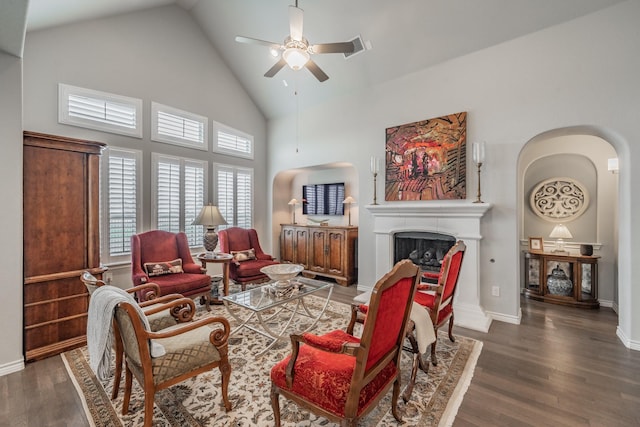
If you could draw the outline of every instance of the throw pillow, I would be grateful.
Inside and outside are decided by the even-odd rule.
[[[145,271],[149,277],[171,274],[180,273],[184,273],[182,266],[182,259],[175,259],[175,260],[163,262],[154,262],[144,263],[144,267]]]
[[[256,260],[255,249],[253,248],[250,249],[241,251],[231,251],[231,254],[234,258],[234,260],[240,262],[250,260]]]

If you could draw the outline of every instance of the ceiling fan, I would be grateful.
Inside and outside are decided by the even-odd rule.
[[[335,53],[353,53],[355,49],[353,41],[311,45],[303,35],[303,10],[298,7],[298,0],[295,0],[295,6],[289,6],[290,35],[286,37],[283,44],[276,43],[248,37],[240,36],[236,36],[235,40],[242,43],[257,44],[264,45],[270,47],[276,51],[282,51],[282,55],[279,61],[274,64],[264,75],[266,77],[272,77],[286,65],[295,71],[305,67],[321,82],[325,81],[329,78],[310,57],[314,54]]]

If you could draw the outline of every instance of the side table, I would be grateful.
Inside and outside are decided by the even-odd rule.
[[[224,253],[205,253],[197,256],[197,258],[201,263],[202,267],[206,269],[207,263],[222,264],[222,269],[223,275],[222,279],[223,285],[223,295],[227,296],[229,292],[229,268],[230,264],[233,259],[232,255]],[[218,293],[218,299],[211,298],[211,304],[222,304],[223,302],[221,297]]]

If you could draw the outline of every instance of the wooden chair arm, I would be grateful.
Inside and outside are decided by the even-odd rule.
[[[170,314],[180,323],[191,321],[196,311],[195,303],[192,299],[183,297],[181,294],[169,294],[140,304],[145,314],[150,315],[169,309]]]
[[[141,302],[142,303],[152,300],[160,296],[160,288],[158,284],[151,282],[142,284],[126,289],[127,293],[134,293],[138,291],[141,291],[145,289],[151,289],[151,291],[144,293],[146,300]]]
[[[230,333],[230,324],[225,317],[208,317],[195,321],[183,324],[169,330],[164,330],[156,332],[152,332],[146,331],[145,338],[150,339],[157,339],[173,337],[209,324],[218,323],[222,325],[222,329],[215,329],[211,331],[210,338],[210,342],[217,347],[226,343]]]
[[[440,285],[423,283],[419,283],[421,284],[418,284],[416,289],[419,291],[433,291],[438,292],[438,291],[442,292],[444,286]]]
[[[353,335],[353,331],[356,323],[364,324],[366,317],[359,309],[359,304],[351,304],[351,318],[349,323],[346,329],[346,333]]]

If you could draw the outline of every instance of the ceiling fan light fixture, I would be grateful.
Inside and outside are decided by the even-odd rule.
[[[291,69],[296,70],[303,68],[310,58],[310,54],[305,50],[296,47],[286,48],[282,55],[282,56]]]

